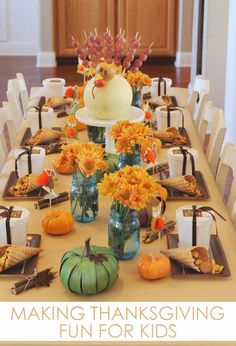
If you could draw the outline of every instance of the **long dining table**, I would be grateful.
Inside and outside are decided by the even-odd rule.
[[[198,137],[191,115],[187,108],[186,91],[179,88],[171,88],[171,94],[176,96],[178,104],[183,107],[185,122],[185,127],[190,138],[192,146],[198,150],[198,158],[196,162],[196,168],[202,172],[206,181],[210,194],[209,200],[195,203],[206,206],[210,206],[222,214],[226,218],[226,222],[217,217],[219,235],[231,272],[231,277],[220,277],[216,275],[209,276],[183,277],[177,279],[171,276],[161,280],[149,281],[142,279],[138,274],[136,268],[138,258],[145,254],[156,253],[162,249],[167,248],[167,241],[166,236],[149,244],[144,244],[141,240],[139,253],[133,259],[126,261],[120,261],[119,279],[113,287],[96,295],[90,296],[81,296],[67,291],[62,284],[58,274],[49,287],[35,288],[18,295],[13,295],[10,291],[11,286],[18,278],[5,275],[0,277],[0,301],[25,302],[129,302],[199,302],[236,301],[236,233],[213,176],[209,167]],[[99,211],[96,220],[90,223],[82,223],[76,222],[73,231],[63,236],[52,236],[45,233],[41,226],[41,221],[48,209],[36,210],[32,200],[24,200],[8,201],[1,199],[0,204],[6,206],[13,205],[26,207],[30,212],[28,232],[41,234],[41,247],[43,251],[38,255],[37,266],[38,271],[51,267],[58,272],[60,267],[61,259],[65,252],[76,246],[82,246],[87,238],[91,237],[91,243],[101,246],[108,246],[108,223],[111,203],[110,199],[99,196]],[[65,175],[57,174],[55,184],[55,192],[70,191],[72,175]],[[191,204],[191,201],[167,201],[165,217],[167,221],[175,218],[176,209],[181,206]],[[14,158],[12,153],[8,159],[0,179],[0,188],[2,193],[10,171],[14,169]],[[19,130],[15,146],[19,147],[20,141],[26,128],[30,124],[26,118]],[[45,155],[44,169],[52,169],[52,162],[58,154]],[[162,148],[158,156],[158,163],[167,162],[167,149]],[[70,202],[66,201],[51,207],[53,208],[70,211]],[[65,126],[65,118],[57,118],[55,113],[52,126]],[[78,136],[80,141],[87,141],[87,133],[83,130]],[[37,94],[39,89],[35,88],[33,94]],[[145,231],[145,227],[141,231],[141,237]],[[204,342],[204,346],[213,344]],[[203,345],[199,342],[193,344]],[[175,343],[181,345],[184,343]]]

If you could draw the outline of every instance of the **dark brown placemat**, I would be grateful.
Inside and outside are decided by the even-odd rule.
[[[26,275],[30,275],[34,273],[34,268],[36,268],[36,264],[38,259],[38,255],[34,255],[36,256],[31,257],[9,269],[1,273],[0,272],[0,277],[19,276]],[[28,234],[27,237],[26,242],[26,246],[39,248],[40,247],[41,239],[41,235],[39,234]]]
[[[24,146],[28,144],[25,143],[32,137],[31,128],[28,127],[26,128],[21,141],[20,144],[20,146]],[[43,144],[37,144],[36,146],[44,148],[46,145],[51,144],[49,143],[45,143]],[[53,130],[61,131],[62,130],[61,127],[52,127]],[[59,139],[58,139],[50,143],[57,143],[61,140]]]
[[[210,198],[210,194],[204,177],[201,171],[195,171],[195,176],[198,186],[202,192],[204,196],[192,196],[186,193],[177,190],[171,187],[167,186],[165,186],[166,189],[168,193],[168,198],[166,199],[170,201],[173,200],[186,200],[201,201],[206,200]],[[169,170],[164,170],[160,172],[160,176],[161,180],[168,179],[169,177]]]
[[[212,274],[210,273],[206,274],[200,273],[190,268],[188,268],[176,261],[171,259],[171,268],[172,276],[180,278],[192,277],[199,277],[203,278],[208,277],[215,278],[224,277],[228,277],[231,275],[229,267],[220,239],[217,235],[211,235],[210,240],[210,247],[212,255],[216,263],[225,267],[222,272],[218,274]],[[178,246],[178,234],[167,234],[167,243],[168,249],[177,248]]]
[[[5,200],[37,200],[45,196],[47,193],[44,189],[40,188],[36,190],[31,192],[25,196],[14,196],[8,192],[9,188],[12,186],[16,185],[17,179],[18,179],[14,171],[10,172],[7,182],[3,191],[2,198]]]

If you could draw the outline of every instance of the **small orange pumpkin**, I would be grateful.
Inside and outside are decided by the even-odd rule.
[[[153,280],[163,278],[169,275],[171,267],[169,258],[166,256],[162,254],[158,254],[156,255],[145,255],[140,258],[137,265],[137,270],[140,275],[144,278],[149,280]]]
[[[74,223],[74,221],[73,217],[70,212],[58,210],[49,210],[45,215],[42,220],[41,224],[44,230],[48,233],[54,235],[60,235],[65,234],[71,231],[73,227]]]

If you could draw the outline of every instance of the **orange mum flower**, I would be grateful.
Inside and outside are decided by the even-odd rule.
[[[162,186],[156,182],[153,177],[148,174],[142,167],[136,166],[126,166],[125,168],[118,171],[114,173],[106,174],[103,179],[98,185],[99,190],[102,195],[112,197],[115,202],[122,206],[130,208],[130,209],[139,210],[145,207],[148,200],[154,197],[160,196],[161,198],[166,199],[167,193],[165,189],[163,190]]]

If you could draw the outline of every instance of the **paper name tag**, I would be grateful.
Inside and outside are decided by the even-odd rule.
[[[11,218],[21,218],[22,212],[22,210],[13,210],[11,214]],[[6,218],[5,216],[4,218]]]
[[[182,154],[181,150],[179,149],[173,149],[172,151],[174,155],[181,154]]]
[[[38,149],[32,149],[32,154],[40,154],[40,150]]]
[[[193,217],[193,210],[191,209],[183,209],[183,216],[186,217]],[[197,217],[202,217],[202,211],[196,211],[195,213]]]

